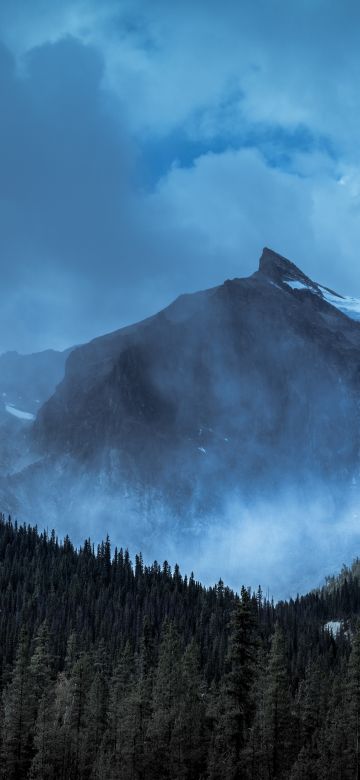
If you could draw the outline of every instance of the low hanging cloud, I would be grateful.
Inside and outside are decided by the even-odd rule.
[[[229,494],[222,510],[216,514],[198,516],[194,513],[183,517],[175,516],[158,495],[152,502],[124,487],[116,493],[107,492],[99,482],[95,489],[88,476],[67,479],[66,490],[56,491],[56,480],[60,473],[58,468],[41,487],[41,481],[27,485],[21,499],[27,498],[17,516],[20,521],[32,522],[35,515],[40,528],[55,529],[61,538],[67,533],[77,546],[90,537],[95,545],[109,533],[113,546],[128,548],[133,559],[141,551],[146,563],[167,560],[172,566],[178,562],[183,574],[194,572],[195,577],[207,585],[212,585],[222,578],[236,591],[244,584],[255,589],[260,585],[267,596],[276,599],[289,598],[323,585],[326,577],[339,571],[344,563],[349,564],[357,554],[360,542],[358,485],[354,485],[345,493],[326,483],[318,482],[290,485],[284,477],[283,486],[273,495],[245,499]]]
[[[296,171],[286,171],[270,166],[258,150],[250,149],[234,150],[230,149],[220,154],[209,153],[197,159],[192,167],[186,169],[175,166],[158,184],[156,192],[147,199],[147,210],[150,206],[154,224],[159,224],[161,215],[165,215],[166,231],[172,231],[187,240],[187,255],[196,253],[196,248],[201,247],[208,257],[206,272],[212,283],[216,283],[220,265],[224,276],[250,275],[256,268],[257,259],[265,242],[300,265],[308,275],[342,292],[350,291],[360,294],[360,281],[356,269],[357,248],[360,240],[360,227],[358,219],[360,174],[355,169],[339,178],[328,169],[327,158],[316,155],[310,172],[306,168],[311,164],[308,156],[297,156]]]
[[[11,348],[29,351],[51,346],[66,347],[149,315],[180,294],[220,283],[226,278],[253,272],[263,245],[269,245],[297,262],[309,275],[342,292],[360,295],[360,275],[358,263],[360,184],[357,95],[360,58],[355,33],[359,7],[349,2],[346,15],[340,5],[329,9],[323,2],[279,4],[276,12],[264,1],[255,10],[251,2],[180,4],[132,2],[64,2],[55,6],[38,0],[28,5],[4,1],[1,6],[0,84],[2,104],[0,135],[0,254],[1,260],[0,351]]]

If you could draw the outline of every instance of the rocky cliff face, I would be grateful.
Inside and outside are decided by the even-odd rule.
[[[258,271],[248,278],[229,280],[219,287],[178,298],[171,306],[146,321],[102,337],[74,350],[68,358],[64,380],[39,412],[33,429],[37,452],[57,458],[66,455],[88,472],[102,470],[113,482],[155,488],[180,506],[191,500],[201,507],[216,503],[227,489],[245,492],[260,486],[274,486],[286,478],[297,480],[316,474],[336,480],[348,480],[357,468],[359,447],[360,331],[356,303],[318,285],[303,274],[294,264],[269,249],[264,249]]]
[[[8,474],[32,457],[29,436],[32,423],[37,413],[46,400],[53,394],[57,385],[64,377],[65,363],[71,349],[62,352],[51,350],[26,355],[22,355],[14,351],[0,355],[0,476]]]
[[[46,350],[41,352],[25,355],[20,354],[14,351],[5,353],[0,356],[0,405],[7,404],[27,410],[27,414],[36,414],[43,403],[53,394],[58,383],[63,379],[66,361],[71,351],[70,349],[61,352],[54,350]]]

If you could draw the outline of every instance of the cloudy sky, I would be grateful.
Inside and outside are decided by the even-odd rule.
[[[138,0],[1,0],[0,9],[0,351],[15,349],[27,352],[49,347],[64,348],[153,313],[180,293],[219,284],[225,279],[254,272],[264,244],[293,259],[308,275],[342,292],[360,296],[360,138],[360,5],[350,0]]]

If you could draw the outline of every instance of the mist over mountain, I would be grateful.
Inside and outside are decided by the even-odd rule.
[[[269,249],[264,249],[258,270],[249,278],[226,280],[223,285],[194,294],[181,296],[171,305],[147,320],[94,340],[71,351],[65,364],[65,373],[52,395],[53,374],[49,371],[42,398],[43,403],[33,424],[26,421],[29,451],[28,463],[1,482],[3,507],[81,538],[86,528],[96,537],[109,530],[151,555],[155,547],[170,560],[180,548],[184,552],[181,561],[190,566],[195,550],[204,580],[216,575],[220,557],[235,571],[240,562],[248,577],[260,580],[261,565],[269,578],[274,562],[290,557],[291,578],[287,567],[278,589],[310,583],[323,560],[324,574],[341,553],[353,555],[354,539],[358,539],[357,520],[354,516],[359,468],[360,306],[356,300],[345,298],[309,279],[293,263]],[[76,515],[76,527],[62,527],[64,512]],[[255,543],[259,536],[267,540],[267,550],[260,555]],[[304,552],[292,556],[300,543]],[[310,554],[316,546],[317,562]]]
[[[68,454],[92,468],[112,453],[120,473],[128,480],[158,488],[181,507],[195,501],[198,511],[222,499],[225,483],[243,493],[249,485],[281,483],[285,474],[297,481],[309,475],[348,480],[357,466],[360,323],[326,300],[331,294],[309,280],[294,265],[269,250],[264,250],[258,271],[249,278],[226,281],[222,286],[177,299],[171,306],[146,321],[95,340],[73,351],[66,365],[65,378],[39,412],[34,429],[35,440],[45,453]]]
[[[31,452],[31,442],[29,435],[31,425],[43,403],[53,394],[57,385],[64,376],[65,362],[72,349],[63,351],[47,350],[42,352],[24,355],[14,351],[0,355],[0,475],[6,475],[24,466],[28,459],[33,459]]]
[[[35,415],[40,407],[53,393],[58,383],[63,379],[65,363],[71,351],[70,348],[61,352],[54,350],[46,350],[42,352],[25,355],[20,354],[14,351],[0,355],[0,393],[3,404],[26,409],[28,414]]]

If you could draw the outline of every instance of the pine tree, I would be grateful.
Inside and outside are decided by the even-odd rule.
[[[344,675],[336,674],[332,674],[328,682],[331,688],[328,711],[324,729],[325,733],[322,742],[319,760],[319,776],[327,780],[347,780],[354,777],[354,771],[355,767],[352,756],[349,762],[347,749],[348,739],[348,726],[345,709],[346,693],[346,687]]]
[[[51,757],[51,763],[54,769],[54,775],[57,780],[66,780],[70,777],[71,757],[71,748],[72,744],[70,722],[69,715],[71,710],[72,696],[70,679],[65,672],[59,674],[54,687],[54,710],[53,721],[54,727],[51,739],[51,729],[48,735],[49,737],[49,746]]]
[[[284,637],[283,631],[277,625],[272,641],[267,677],[265,701],[265,739],[269,777],[274,780],[278,780],[291,765],[293,760],[292,740],[293,730],[290,687],[287,669],[287,662]]]
[[[354,769],[353,780],[360,780],[360,626],[358,626],[352,645],[351,654],[349,659],[347,680],[346,693],[346,710],[349,740],[349,756]]]
[[[19,643],[14,666],[10,682],[3,695],[4,707],[3,736],[3,751],[2,770],[6,780],[23,780],[27,775],[32,757],[33,723],[32,697],[29,682],[29,665],[28,642],[26,634],[22,632]]]
[[[194,640],[186,649],[181,660],[181,674],[182,688],[177,709],[177,714],[172,733],[170,747],[174,776],[180,780],[196,780],[205,773],[208,744],[208,740],[205,725],[206,697],[204,681],[200,671],[199,656],[199,649]]]
[[[108,699],[108,664],[105,647],[103,642],[101,642],[95,654],[93,669],[93,678],[86,698],[84,716],[84,735],[82,773],[84,777],[90,776],[92,770],[95,778],[98,773],[96,767],[100,749],[106,727]]]
[[[154,642],[154,632],[147,615],[144,619],[138,667],[138,680],[134,690],[132,699],[135,717],[135,721],[137,721],[137,751],[135,765],[138,774],[140,778],[146,778],[149,771],[149,763],[147,753],[147,733],[152,714],[152,700],[154,680],[154,675],[156,663],[156,654]],[[140,558],[141,567],[142,562]]]
[[[81,777],[82,769],[85,763],[84,746],[86,718],[86,702],[91,682],[91,664],[89,656],[85,653],[81,653],[72,670],[69,682],[67,708],[64,719],[68,727],[70,742],[68,773],[69,780],[77,780]]]
[[[170,746],[173,731],[178,712],[179,700],[182,692],[181,659],[179,636],[172,622],[167,620],[164,627],[159,653],[159,659],[155,675],[152,702],[152,716],[147,733],[148,755],[149,764],[151,764],[151,774],[147,774],[149,778],[170,778],[174,777],[173,768],[173,759]]]
[[[39,705],[44,692],[48,689],[51,681],[52,669],[52,660],[50,650],[50,640],[48,628],[45,621],[40,627],[36,635],[34,642],[34,649],[30,660],[29,671],[29,683],[31,691],[32,709],[32,713],[33,721],[35,722]]]
[[[246,589],[242,587],[241,596],[232,616],[229,650],[227,662],[228,670],[225,676],[223,690],[219,700],[220,709],[218,718],[217,731],[211,763],[211,777],[221,776],[233,780],[239,780],[245,776],[244,761],[242,754],[254,713],[254,703],[252,699],[252,692],[256,670],[256,651],[257,645],[256,630],[256,618],[249,593]]]
[[[102,765],[108,767],[107,772],[107,780],[115,780],[120,774],[120,770],[122,763],[122,752],[124,748],[124,741],[125,737],[124,728],[124,710],[126,698],[129,696],[131,688],[133,684],[134,672],[134,664],[133,653],[130,644],[127,643],[122,653],[109,683],[109,695],[106,719],[106,727],[102,742],[100,753],[100,761]]]
[[[34,736],[34,746],[35,754],[31,765],[30,774],[30,780],[58,780],[61,776],[57,773],[56,758],[59,734],[56,727],[55,710],[55,685],[51,681],[43,693],[39,703]]]
[[[267,673],[268,656],[264,648],[260,646],[257,651],[256,668],[256,674],[254,681],[252,697],[255,704],[255,712],[253,722],[249,733],[246,747],[244,751],[244,763],[246,768],[246,772],[245,776],[252,780],[268,780],[268,770],[266,744],[265,736],[266,730],[266,688],[268,676]]]

